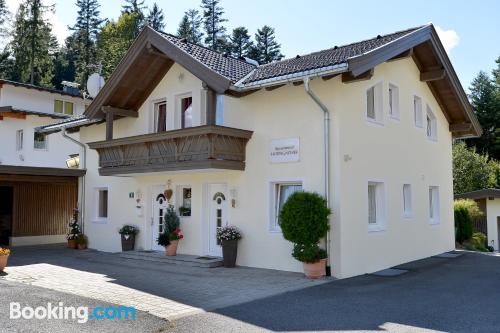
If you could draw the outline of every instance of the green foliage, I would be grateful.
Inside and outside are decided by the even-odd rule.
[[[292,255],[296,260],[307,263],[313,263],[323,259],[327,258],[327,252],[323,249],[322,249],[316,244],[295,244],[293,250]]]
[[[283,233],[284,238],[296,244],[317,244],[319,240],[325,236],[329,228],[329,222],[328,217],[330,214],[330,209],[326,207],[325,199],[316,193],[304,192],[297,192],[292,194],[283,206],[279,216],[280,225]]]
[[[479,207],[476,201],[469,199],[459,199],[454,201],[454,209],[464,208],[467,210],[470,217],[472,219],[478,218],[483,216],[485,214],[484,213],[480,211]]]
[[[285,56],[281,52],[281,48],[280,44],[276,41],[275,36],[275,29],[269,26],[265,25],[260,29],[259,28],[255,36],[255,45],[251,47],[249,53],[249,57],[259,62],[259,64],[266,64],[275,61],[281,60]]]
[[[77,209],[74,209],[72,219],[68,225],[68,229],[69,229],[67,236],[67,240],[76,240],[77,238],[81,233],[80,227],[78,223],[78,215],[79,213]]]
[[[79,245],[87,245],[88,243],[88,237],[85,235],[81,233],[76,237],[76,243]]]
[[[137,227],[129,225],[125,225],[121,227],[119,231],[119,234],[124,235],[135,235],[139,233],[139,229]]]
[[[233,30],[231,37],[230,35],[227,50],[233,57],[247,57],[253,45],[253,44],[248,33],[248,29],[244,27],[238,27]]]
[[[489,160],[488,156],[477,153],[475,148],[469,148],[462,142],[458,142],[453,145],[453,169],[454,193],[458,194],[491,187],[498,187],[498,181],[497,176],[499,173],[499,165],[497,161],[493,160]]]
[[[157,239],[157,244],[161,246],[166,246],[170,245],[170,239],[169,235],[165,233],[160,233]]]
[[[202,0],[201,8],[203,9],[203,21],[206,35],[205,40],[205,44],[211,49],[217,51],[223,51],[226,43],[225,38],[226,29],[222,23],[227,22],[227,19],[223,18],[224,10],[219,4],[221,0]]]
[[[465,241],[470,239],[472,237],[473,229],[471,219],[469,212],[466,207],[458,206],[454,208],[455,232],[455,237],[457,242],[461,244]]]
[[[188,41],[195,44],[202,44],[203,33],[201,30],[201,26],[203,21],[198,11],[194,9],[189,9],[191,10],[186,11],[179,25],[177,32],[177,37],[184,38]]]
[[[164,17],[163,10],[158,7],[157,3],[154,3],[152,8],[149,11],[149,13],[146,19],[146,24],[149,26],[153,29],[158,31],[162,31],[165,27],[165,21]]]

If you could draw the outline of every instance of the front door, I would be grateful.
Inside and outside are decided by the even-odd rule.
[[[0,186],[0,245],[9,245],[12,229],[13,205],[13,188],[11,187]]]
[[[152,232],[152,249],[161,251],[165,249],[157,244],[157,239],[160,233],[163,233],[164,230],[164,226],[163,222],[165,213],[168,206],[168,203],[165,197],[164,192],[165,186],[154,186],[153,189],[153,197]]]
[[[214,256],[222,256],[222,249],[220,243],[216,238],[217,229],[227,224],[227,209],[228,205],[227,198],[227,184],[209,184],[208,189],[208,211],[209,215],[208,220],[208,254]]]

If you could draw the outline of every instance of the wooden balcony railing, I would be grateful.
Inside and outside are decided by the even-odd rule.
[[[106,176],[113,175],[181,170],[216,169],[245,170],[245,151],[246,145],[253,132],[239,129],[211,125],[207,125],[158,133],[142,135],[90,143],[89,148],[97,150],[99,157],[99,173]]]

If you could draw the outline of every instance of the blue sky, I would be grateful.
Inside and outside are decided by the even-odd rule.
[[[266,24],[275,27],[278,41],[282,44],[282,51],[288,57],[311,52],[391,32],[432,22],[444,31],[443,41],[450,49],[449,56],[466,90],[479,70],[491,71],[495,65],[494,60],[500,56],[500,0],[465,1],[461,0],[424,0],[407,2],[390,0],[386,1],[282,0],[222,0],[221,4],[226,12],[228,30],[241,25],[247,27],[253,34],[259,26]],[[167,25],[165,30],[174,34],[185,10],[199,7],[201,0],[156,0],[165,13]],[[46,0],[46,3],[56,3],[56,13],[51,19],[56,33],[61,41],[68,34],[67,25],[73,24],[76,14],[75,0]],[[118,18],[123,0],[100,0],[102,17]],[[11,8],[15,8],[18,0],[7,0]],[[146,5],[151,5],[154,1],[146,0]]]

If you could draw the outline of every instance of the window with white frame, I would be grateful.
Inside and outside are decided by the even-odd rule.
[[[426,113],[426,131],[427,137],[431,140],[436,141],[437,139],[437,120],[434,114],[428,105],[427,104]]]
[[[392,84],[389,84],[388,92],[389,112],[389,116],[394,119],[399,119],[399,113],[400,115],[399,108],[399,89],[396,85]]]
[[[293,193],[298,192],[303,190],[302,183],[297,181],[298,182],[279,182],[271,183],[271,197],[272,201],[271,206],[272,207],[271,212],[270,231],[273,231],[277,232],[281,231],[279,223],[279,216],[282,208],[288,199]]]
[[[34,135],[34,149],[37,150],[46,150],[48,149],[47,136],[46,134],[42,133],[35,132]]]
[[[99,188],[97,189],[96,190],[96,220],[106,220],[108,217],[108,189],[106,188]]]
[[[16,133],[16,151],[21,151],[23,148],[24,134],[23,130],[17,130]]]
[[[382,83],[379,83],[367,89],[366,94],[366,116],[368,121],[379,123],[383,123],[382,100]]]
[[[181,128],[188,128],[193,126],[193,114],[192,101],[192,97],[184,97],[186,98],[181,98]]]
[[[422,106],[422,100],[419,96],[414,96],[413,99],[413,109],[414,119],[414,123],[416,127],[423,127],[423,123]]]
[[[403,211],[404,217],[411,217],[412,215],[412,193],[411,184],[404,184],[403,187]]]
[[[371,180],[368,184],[368,231],[378,231],[385,230],[385,202],[384,183],[380,182],[371,182]]]
[[[439,187],[437,186],[430,186],[429,189],[429,216],[430,220],[429,220],[431,224],[438,224],[440,221],[440,214],[439,193]]]
[[[154,103],[154,132],[163,132],[167,130],[167,105],[166,101],[162,101],[160,102]]]
[[[69,115],[73,115],[74,113],[74,104],[71,102],[59,100],[55,99],[57,100],[54,100],[54,112],[57,113],[63,113]]]
[[[192,189],[191,186],[187,186],[181,185],[183,186],[179,186],[178,191],[179,198],[178,203],[179,215],[182,217],[190,217],[191,215],[192,204],[191,206]]]
[[[224,95],[220,94],[217,94],[216,99],[216,125],[220,125],[220,126],[224,125],[224,111],[223,109]]]

